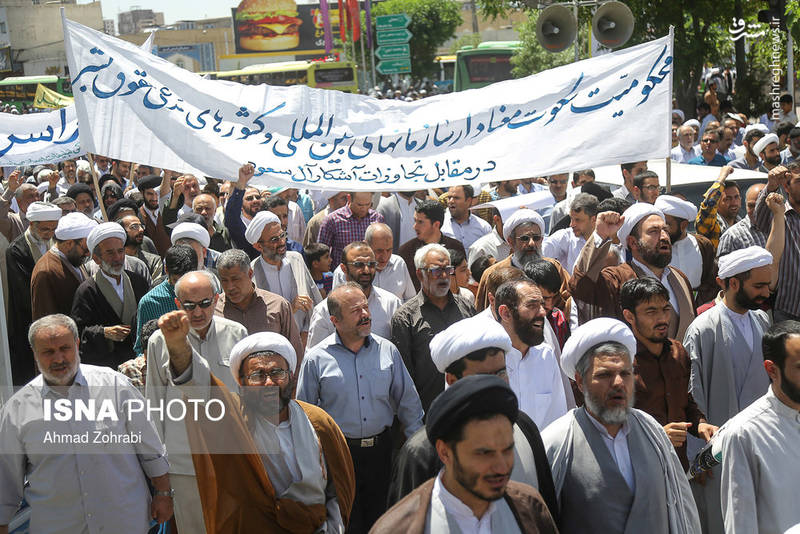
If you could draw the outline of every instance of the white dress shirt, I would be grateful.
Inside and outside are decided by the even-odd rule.
[[[576,236],[571,228],[566,228],[557,231],[544,239],[542,247],[542,256],[558,260],[567,272],[572,276],[574,265],[587,240],[581,236]]]
[[[441,481],[443,471],[440,471],[435,480],[431,496],[431,503],[432,507],[443,508],[450,517],[454,518],[462,534],[492,534],[491,521],[493,515],[497,509],[497,501],[490,502],[489,506],[480,519],[476,517],[471,509],[459,499],[453,495],[446,489]]]
[[[675,267],[684,273],[687,277],[693,290],[697,289],[701,282],[703,267],[702,256],[696,238],[688,233],[687,237],[672,244],[672,259],[669,265]]]
[[[697,157],[700,153],[699,146],[695,145],[688,150],[683,149],[683,148],[680,144],[675,147],[671,149],[670,155],[670,159],[679,163],[688,163],[688,161]]]
[[[279,268],[267,262],[260,255],[259,259],[271,291],[282,296],[288,301],[292,303],[297,295],[296,286],[291,266],[284,257]]]
[[[632,258],[632,262],[645,272],[646,275],[657,279],[664,285],[668,292],[669,296],[669,301],[676,313],[680,313],[680,309],[678,305],[678,302],[673,289],[668,279],[668,276],[670,272],[669,267],[665,268],[660,278],[655,275],[652,270],[634,258]]]
[[[538,428],[544,428],[552,422],[567,413],[567,402],[560,368],[554,352],[547,342],[534,347],[530,347],[524,357],[517,348],[512,348],[506,355],[506,362],[509,385],[517,396],[520,409],[533,419]]]
[[[742,335],[748,345],[749,351],[752,352],[753,348],[753,336],[750,312],[746,311],[744,314],[740,314],[730,309],[723,300],[717,305],[721,305],[729,318]]]
[[[586,413],[593,425],[598,429],[599,433],[631,491],[635,492],[635,478],[631,460],[627,437],[630,431],[629,425],[626,421],[617,433],[615,437],[611,437],[606,428],[590,414],[587,409]]]
[[[468,265],[471,267],[475,260],[483,256],[489,256],[493,257],[498,261],[505,259],[510,253],[510,245],[498,234],[497,230],[494,230],[475,241],[468,249]]]
[[[477,240],[492,231],[491,227],[485,220],[470,213],[466,222],[462,224],[454,220],[448,211],[445,215],[444,222],[441,228],[441,233],[457,240],[461,242],[466,250]]]
[[[385,268],[381,271],[377,271],[372,285],[392,293],[404,302],[414,296],[416,292],[407,267],[403,259],[399,255],[392,254]],[[332,286],[334,289],[346,282],[346,277],[340,265],[334,271],[334,276]]]
[[[371,333],[387,339],[391,339],[391,319],[394,314],[402,305],[402,301],[393,294],[373,285],[367,300],[372,322]],[[330,319],[326,298],[314,307],[311,319],[307,343],[307,349],[311,348],[335,332],[335,328]]]
[[[400,233],[399,237],[395,236],[396,243],[401,245],[416,237],[416,234],[413,228],[414,217],[417,204],[413,196],[407,200],[397,193],[394,194],[400,213]]]

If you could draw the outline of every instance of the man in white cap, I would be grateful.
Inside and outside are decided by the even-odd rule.
[[[694,129],[688,125],[684,124],[679,127],[677,132],[679,145],[671,149],[670,158],[674,161],[680,163],[686,163],[695,158],[700,154],[699,146],[695,145],[696,135]]]
[[[83,264],[90,255],[86,239],[93,228],[97,226],[97,222],[80,213],[75,212],[62,217],[58,222],[54,237],[55,243],[36,265],[33,271],[31,282],[31,299],[33,320],[49,315],[59,313],[66,315],[70,312],[74,296],[79,286],[89,275]]]
[[[672,260],[672,246],[664,214],[653,205],[646,203],[637,203],[630,207],[621,215],[615,212],[603,212],[598,215],[594,235],[589,239],[581,252],[570,281],[570,289],[574,298],[598,307],[598,315],[623,319],[620,303],[620,290],[623,283],[630,279],[651,276],[661,281],[667,289],[672,310],[668,337],[681,339],[696,313],[691,285],[683,273],[669,265]],[[615,234],[630,253],[630,260],[615,266],[607,266],[607,259]]]
[[[185,244],[191,246],[195,251],[198,257],[198,271],[208,266],[212,269],[220,252],[209,250],[210,241],[210,237],[206,227],[198,222],[180,222],[175,225],[170,236],[172,245],[181,244]],[[202,216],[194,214],[188,214],[181,217],[202,219]]]
[[[512,349],[511,340],[506,332],[499,324],[477,317],[472,317],[455,323],[435,336],[431,343],[431,356],[439,372],[443,373],[448,386],[465,377],[475,375],[496,375],[508,382],[505,355]],[[550,470],[541,439],[539,427],[521,410],[514,425],[514,466],[510,476],[512,480],[524,483],[538,489],[554,517],[556,517],[555,497]],[[435,476],[442,469],[442,463],[428,439],[426,428],[422,427],[404,443],[394,463],[391,484],[389,490],[389,505],[394,504],[427,480]]]
[[[287,250],[286,242],[287,236],[277,215],[268,211],[262,211],[257,213],[245,231],[245,238],[261,255],[251,262],[254,274],[254,282],[257,287],[280,295],[290,302],[296,323],[301,333],[301,338],[304,344],[307,338],[312,310],[323,299],[300,253]]]
[[[402,305],[402,301],[395,295],[374,285],[374,281],[376,277],[377,263],[374,252],[365,241],[356,241],[344,247],[341,269],[345,274],[347,282],[354,282],[360,285],[367,299],[373,323],[372,333],[387,339],[391,339],[391,321],[394,314]],[[329,315],[326,298],[314,307],[311,317],[307,347],[312,347],[334,333],[335,329]]]
[[[753,147],[753,153],[760,157],[762,164],[757,170],[767,173],[774,168],[781,164],[781,158],[779,146],[779,139],[776,134],[770,133],[758,140]]]
[[[164,367],[174,384],[189,394],[196,394],[198,386],[208,389],[210,398],[219,400],[226,406],[223,420],[187,419],[186,430],[192,437],[192,452],[196,459],[196,484],[200,491],[198,507],[190,511],[207,521],[189,532],[245,532],[268,531],[311,532],[344,532],[351,510],[354,492],[353,467],[344,438],[332,418],[315,406],[291,399],[296,379],[297,355],[289,341],[277,333],[263,332],[244,337],[229,350],[230,370],[221,369],[216,374],[193,347],[189,338],[190,322],[184,310],[164,314],[159,321],[160,333],[158,337],[170,356]]]
[[[366,297],[358,284],[349,282],[332,291],[327,298],[328,310],[337,331],[308,351],[301,364],[297,387],[297,399],[319,406],[333,417],[344,433],[355,466],[356,491],[350,532],[366,532],[385,509],[391,469],[393,420],[397,417],[407,438],[423,425],[423,408],[411,377],[398,350],[390,341],[371,334],[371,317]]]
[[[696,219],[697,209],[692,203],[671,195],[660,195],[653,205],[664,213],[672,246],[672,260],[669,265],[675,267],[686,275],[692,288],[698,291],[696,299],[697,304],[703,304],[714,298],[718,290],[715,279],[715,252],[714,247],[710,240],[703,236],[687,233],[689,222]]]
[[[316,213],[307,223],[302,243],[304,248],[313,243],[318,242],[319,232],[322,222],[328,214],[346,205],[348,196],[347,192],[341,191],[322,191],[321,198],[327,200],[327,205],[321,210]]]
[[[506,355],[509,383],[518,398],[520,410],[526,413],[540,428],[544,428],[567,412],[568,404],[564,381],[553,347],[548,343],[544,343],[546,316],[541,290],[535,283],[528,279],[508,281],[495,290],[493,311],[497,320],[503,327],[512,341],[512,348]]]
[[[614,318],[597,318],[586,323],[574,331],[565,345],[562,357],[563,371],[574,378],[585,397],[585,405],[572,411],[552,424],[541,433],[553,475],[556,494],[560,506],[558,527],[561,533],[600,532],[606,533],[649,532],[656,534],[688,534],[700,532],[700,523],[688,483],[677,455],[661,425],[647,413],[634,408],[634,380],[633,355],[636,351],[636,338],[627,326]]]
[[[183,338],[192,363],[186,373],[192,378],[194,387],[188,396],[208,398],[210,374],[216,376],[229,388],[235,388],[237,383],[229,369],[232,348],[247,335],[247,331],[240,323],[213,315],[218,296],[214,290],[215,284],[211,274],[206,271],[193,271],[182,276],[175,285],[176,304],[187,318],[189,328]],[[195,478],[195,472],[184,419],[176,421],[166,418],[161,418],[155,422],[160,436],[165,443],[170,460],[170,477],[176,492],[174,504],[177,526],[180,531],[202,534],[204,530],[202,508]],[[175,368],[170,367],[171,355],[169,343],[160,329],[150,337],[147,348],[146,385],[145,396],[152,405],[165,405],[174,399],[181,399],[183,394],[175,384],[183,382],[181,373],[175,373]]]
[[[115,368],[120,364],[135,357],[133,348],[136,335],[135,331],[138,301],[149,291],[149,282],[146,277],[125,268],[126,257],[124,247],[126,236],[125,230],[117,223],[102,223],[92,229],[87,238],[87,249],[100,268],[90,277],[83,281],[76,291],[70,314],[76,321],[81,335],[81,358],[83,362]]]
[[[690,388],[698,407],[706,416],[710,424],[720,426],[764,394],[769,384],[769,379],[763,365],[761,340],[770,325],[770,318],[761,308],[770,295],[770,284],[776,276],[778,266],[774,263],[772,254],[764,248],[754,246],[732,252],[719,258],[718,281],[725,289],[722,302],[697,317],[688,328],[683,343],[692,361]],[[698,506],[706,529],[713,533],[723,533],[718,469],[713,469],[714,475],[702,488],[696,488]],[[689,441],[689,458],[693,457],[701,444]]]
[[[8,306],[9,344],[12,356],[12,380],[15,385],[23,385],[35,376],[31,349],[27,340],[27,331],[32,321],[31,294],[31,277],[36,263],[48,251],[61,214],[61,209],[53,204],[36,201],[27,206],[27,220],[30,224],[24,232],[11,242],[9,248],[5,251],[8,287]]]
[[[743,532],[776,532],[797,533],[800,529],[800,509],[797,497],[800,486],[800,427],[798,420],[800,408],[800,325],[797,321],[786,321],[776,324],[766,332],[762,341],[763,362],[772,383],[764,395],[727,423],[724,432],[720,435],[722,456],[721,481],[723,513],[726,533],[731,534]]]
[[[501,261],[495,263],[485,271],[480,280],[475,301],[475,307],[478,312],[482,310],[489,304],[486,292],[486,281],[493,270],[507,266],[512,266],[522,269],[528,261],[532,261],[541,257],[541,249],[545,231],[545,223],[542,217],[536,212],[528,208],[517,210],[503,222],[503,235],[511,250],[511,255]],[[569,296],[568,287],[570,276],[557,260],[550,258],[544,258],[553,263],[559,270],[562,280],[562,284],[559,298],[555,305],[561,309]]]

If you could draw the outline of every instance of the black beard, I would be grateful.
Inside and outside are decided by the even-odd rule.
[[[796,403],[800,403],[800,386],[799,386],[788,380],[784,372],[784,369],[778,368],[781,376],[781,382],[780,386],[781,390],[792,402]]]
[[[755,310],[761,307],[762,302],[757,302],[756,300],[749,297],[746,294],[743,287],[740,287],[739,291],[735,294],[734,299],[737,305],[744,309],[751,310]]]
[[[646,264],[659,268],[665,268],[671,261],[672,256],[671,251],[668,253],[660,253],[657,249],[648,247],[640,239],[639,244],[642,258]]]
[[[778,155],[772,158],[765,158],[765,161],[770,164],[775,166],[779,164],[780,164],[781,159],[780,155]]]
[[[544,341],[544,323],[542,326],[542,330],[538,332],[534,329],[533,325],[527,322],[521,320],[517,311],[513,309],[512,314],[514,330],[521,341],[530,346],[537,346]],[[547,319],[544,317],[543,321]]]

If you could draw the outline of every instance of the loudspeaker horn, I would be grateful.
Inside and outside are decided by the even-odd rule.
[[[536,29],[537,40],[544,48],[550,52],[559,52],[569,48],[576,38],[577,32],[577,23],[572,12],[567,8],[561,5],[551,5],[542,11],[539,16]]]
[[[592,22],[592,31],[595,38],[601,45],[610,48],[616,48],[621,46],[629,40],[633,32],[634,26],[634,17],[629,7],[623,3],[618,1],[611,1],[600,5],[593,17]]]

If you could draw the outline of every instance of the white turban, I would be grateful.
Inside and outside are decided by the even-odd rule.
[[[175,226],[171,234],[171,242],[173,245],[180,239],[188,238],[199,242],[204,248],[208,248],[210,244],[210,236],[208,230],[199,224],[190,222],[183,222]]]
[[[431,357],[437,369],[442,373],[453,363],[472,352],[493,347],[501,349],[507,353],[513,347],[510,338],[506,331],[501,325],[491,318],[476,316],[458,321],[434,336],[430,344],[430,351]]]
[[[245,238],[251,245],[257,242],[260,238],[265,226],[269,224],[276,223],[280,224],[280,220],[277,215],[269,211],[259,211],[253,219],[252,219],[245,232]]]
[[[561,363],[563,371],[568,377],[574,379],[578,362],[590,349],[600,344],[608,342],[616,342],[625,346],[628,350],[632,362],[636,352],[636,339],[628,325],[616,319],[606,317],[602,317],[588,321],[574,330],[566,342],[562,350]]]
[[[39,183],[46,181],[55,171],[51,170],[53,169],[46,168],[37,173],[36,178]]]
[[[624,221],[617,233],[619,239],[623,247],[626,247],[627,238],[630,234],[636,224],[640,221],[651,215],[657,215],[665,220],[663,213],[653,205],[645,202],[637,202],[623,212]]]
[[[30,222],[45,221],[58,221],[62,215],[62,211],[60,207],[50,203],[36,201],[30,204],[26,212],[26,217]]]
[[[46,181],[41,183],[36,184],[37,191],[39,195],[43,195],[49,188],[49,182]]]
[[[673,109],[672,112],[673,115],[678,115],[680,119],[680,121],[684,121],[685,119],[685,115],[683,111],[679,109]]]
[[[755,123],[757,124],[747,125],[745,128],[744,135],[746,135],[749,131],[754,130],[756,130],[763,131],[765,134],[769,132],[769,130],[767,126],[761,123]]]
[[[761,152],[765,150],[768,144],[774,143],[779,144],[779,139],[777,135],[772,133],[766,135],[760,139],[754,144],[753,149],[753,153],[759,156]]]
[[[697,207],[692,203],[670,195],[661,195],[655,201],[654,206],[661,211],[664,215],[668,215],[679,219],[683,219],[689,221],[695,221],[697,214]]]
[[[127,238],[127,234],[121,225],[115,222],[106,222],[98,225],[91,230],[87,237],[87,245],[89,252],[93,254],[97,245],[103,241],[110,238],[119,238],[124,244]]]
[[[91,170],[89,162],[85,160],[77,160],[76,163],[76,173],[79,171],[87,172],[91,172]]]
[[[72,212],[60,218],[55,233],[55,237],[62,241],[87,238],[90,233],[98,224],[94,219],[91,219],[82,213],[78,212]]]
[[[698,128],[700,128],[701,124],[700,123],[697,119],[690,119],[683,123],[682,126],[694,126]]]
[[[545,224],[543,218],[535,211],[528,209],[519,209],[512,214],[503,224],[503,234],[506,241],[509,241],[511,233],[521,224],[530,223],[536,224],[539,228],[541,233],[544,234],[545,230]]]
[[[271,351],[276,353],[284,357],[288,364],[290,373],[294,373],[297,365],[297,358],[295,350],[287,339],[283,336],[277,333],[271,332],[262,332],[250,335],[236,343],[231,351],[230,360],[230,370],[235,381],[240,384],[239,373],[240,368],[243,361],[246,357],[256,352]]]
[[[746,248],[737,250],[723,256],[718,259],[718,277],[723,280],[748,271],[755,268],[771,265],[774,262],[771,253],[764,248],[759,246],[751,246]]]

